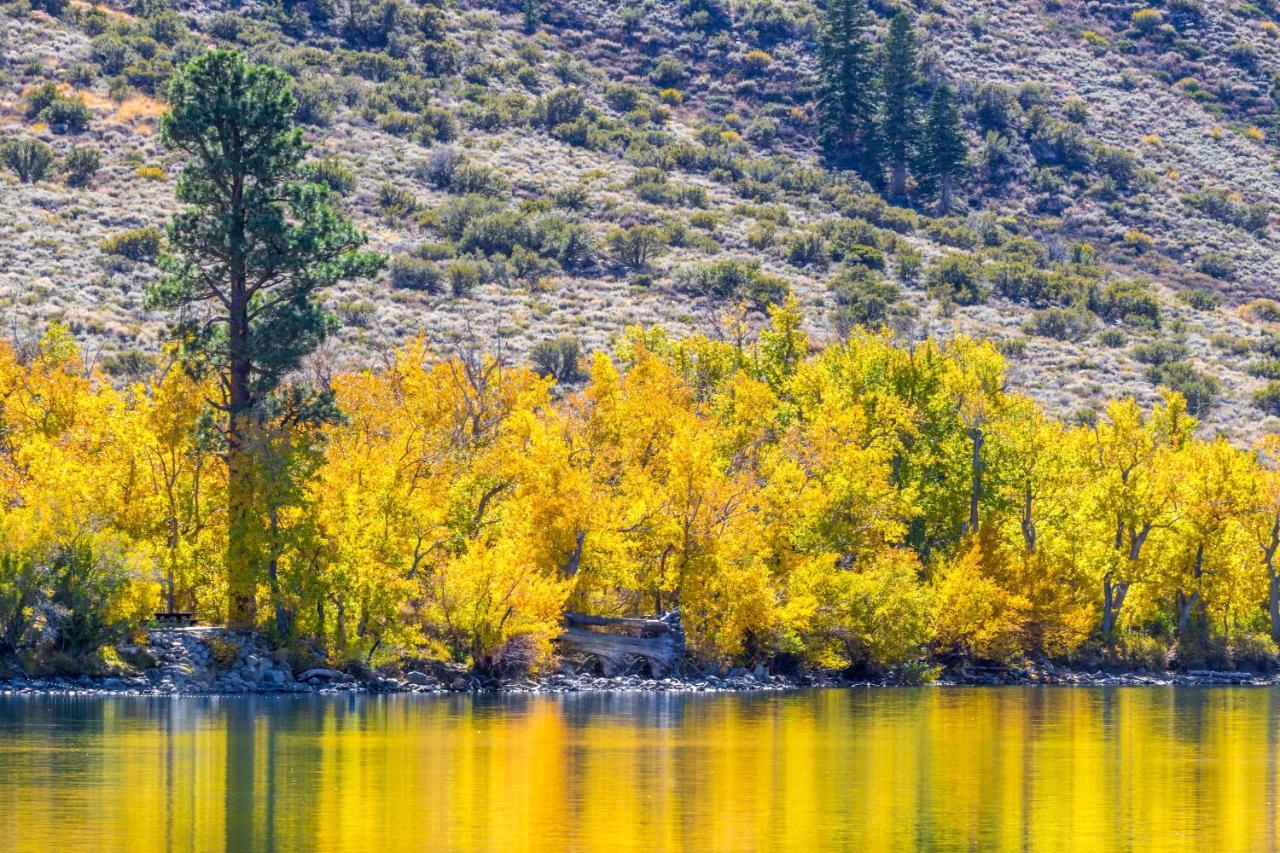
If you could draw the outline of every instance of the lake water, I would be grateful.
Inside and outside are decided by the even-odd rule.
[[[562,697],[24,698],[0,700],[0,850],[496,850],[949,850],[1276,850],[1278,837],[1277,790],[1280,785],[1280,690],[1240,688],[933,688],[913,690],[826,690],[773,695],[582,695]]]

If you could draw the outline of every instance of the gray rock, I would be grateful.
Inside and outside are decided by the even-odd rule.
[[[419,671],[411,671],[405,676],[408,683],[422,686],[439,684],[438,680],[432,676]]]
[[[315,679],[321,681],[333,681],[345,683],[353,681],[353,678],[348,674],[325,668],[314,668],[305,671],[298,676],[298,679],[304,681]]]

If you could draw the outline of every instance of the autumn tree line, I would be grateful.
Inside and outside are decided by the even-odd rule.
[[[0,349],[0,659],[83,661],[162,611],[187,610],[338,661],[441,656],[491,671],[547,665],[566,609],[608,616],[680,612],[694,660],[922,673],[931,662],[1125,654],[1155,661],[1174,648],[1182,664],[1221,657],[1273,660],[1279,635],[1280,438],[1249,450],[1199,436],[1185,399],[1170,391],[1150,410],[1119,400],[1087,423],[1066,424],[1006,387],[1003,358],[991,344],[969,339],[902,345],[887,332],[855,328],[844,342],[815,350],[795,300],[784,298],[761,330],[731,310],[719,334],[675,339],[658,329],[629,329],[612,353],[595,353],[578,388],[480,353],[442,354],[411,340],[379,366],[307,383],[306,358],[336,325],[320,298],[326,285],[376,273],[382,264],[310,171],[284,75],[223,50],[195,57],[173,82],[161,136],[184,164],[151,305],[171,312],[167,368],[151,381],[117,388],[83,359],[66,327],[55,325],[32,347]]]
[[[175,367],[152,384],[119,389],[85,366],[65,329],[53,327],[28,359],[0,349],[3,432],[0,587],[5,652],[46,641],[77,654],[173,601],[215,622],[239,606],[226,556],[236,511],[246,514],[257,627],[344,658],[434,654],[492,669],[510,658],[545,664],[566,608],[605,615],[640,615],[679,609],[696,660],[892,670],[964,657],[1009,662],[1037,655],[1063,660],[1103,644],[1140,649],[1177,643],[1178,654],[1271,654],[1280,626],[1276,553],[1280,535],[1280,440],[1249,450],[1202,437],[1175,393],[1147,411],[1131,400],[1113,402],[1092,423],[1065,424],[1005,387],[1003,357],[988,343],[967,339],[902,346],[883,333],[856,331],[846,342],[813,350],[790,303],[755,337],[734,322],[725,336],[673,339],[658,329],[631,329],[613,355],[595,354],[584,387],[564,391],[530,369],[479,356],[444,358],[411,340],[382,366],[332,378],[333,418],[307,421],[283,412],[244,436],[254,449],[251,483],[233,496],[225,447],[210,430],[208,400],[216,385]]]

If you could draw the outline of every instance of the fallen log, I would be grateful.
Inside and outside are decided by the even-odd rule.
[[[565,627],[557,641],[563,654],[591,658],[598,662],[604,676],[612,676],[640,662],[644,663],[653,677],[661,677],[678,667],[685,655],[684,636],[676,613],[660,618],[603,617],[569,612],[564,619]]]
[[[673,623],[658,618],[636,617],[605,617],[569,612],[564,615],[564,623],[570,627],[603,627],[628,632],[634,632],[640,636],[655,636],[674,635],[680,631],[678,620]]]

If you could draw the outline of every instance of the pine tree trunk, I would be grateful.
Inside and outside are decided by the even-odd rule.
[[[891,194],[896,198],[901,199],[906,197],[907,166],[905,160],[899,158],[893,165],[891,184]]]
[[[941,188],[939,202],[939,215],[944,216],[949,215],[951,211],[953,202],[953,180],[951,176],[947,175],[942,177],[941,182]]]
[[[234,437],[228,445],[228,534],[226,556],[228,603],[228,623],[232,628],[251,629],[256,626],[256,568],[251,546],[253,523],[252,469],[247,450]]]
[[[228,316],[228,346],[229,350],[227,463],[228,483],[228,533],[226,557],[228,600],[228,625],[241,629],[253,629],[256,625],[256,566],[251,544],[254,527],[253,499],[252,420],[253,415],[251,393],[252,363],[249,351],[249,300],[243,264],[233,265]]]

